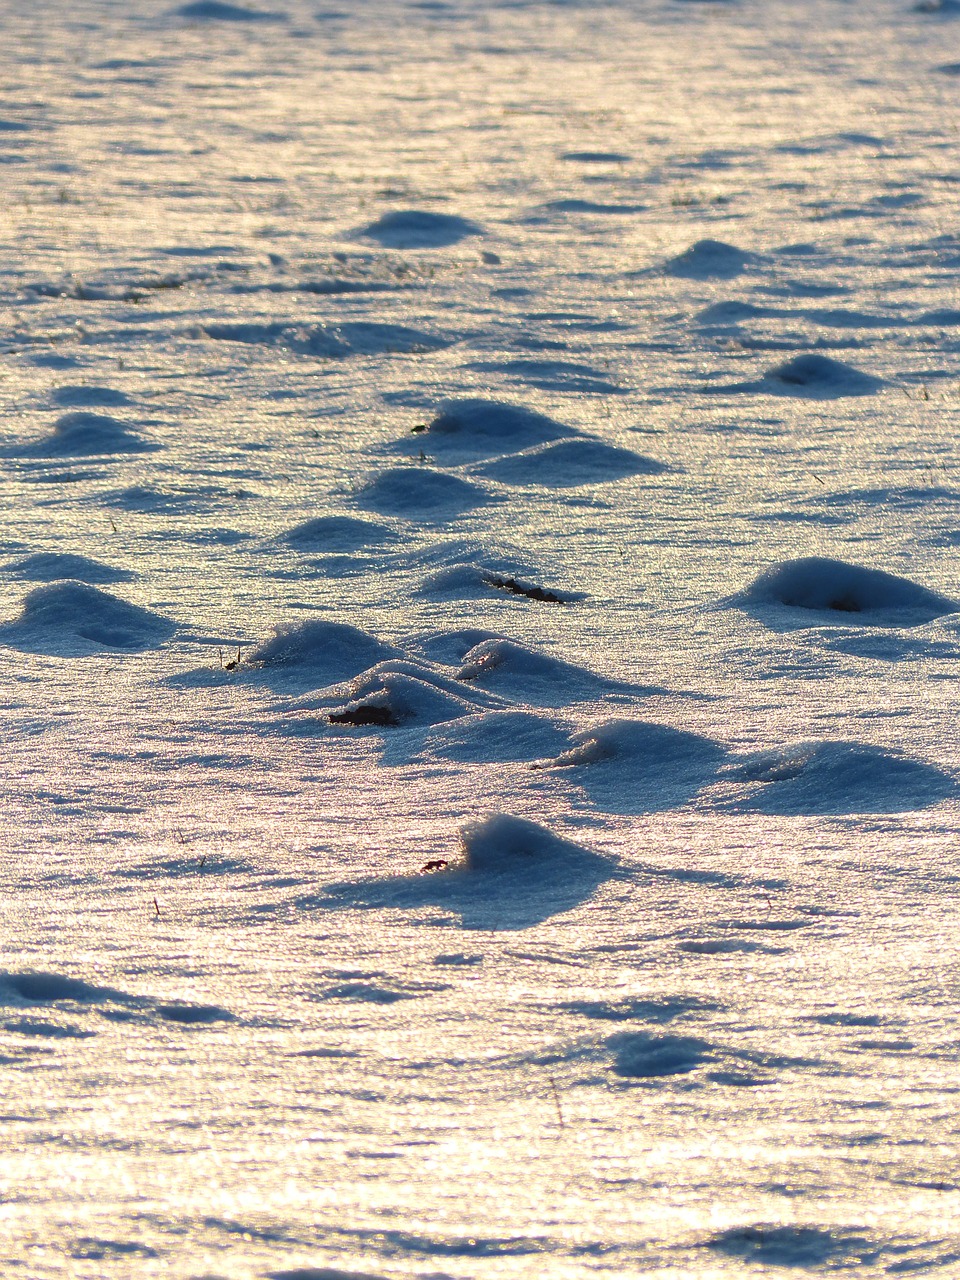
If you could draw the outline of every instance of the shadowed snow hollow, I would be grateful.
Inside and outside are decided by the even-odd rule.
[[[812,626],[824,621],[815,614],[830,615],[837,621],[873,626],[914,626],[957,611],[960,604],[904,578],[882,571],[823,557],[808,557],[782,563],[765,571],[751,585],[721,603],[755,614],[770,625],[783,628]]]
[[[65,580],[38,587],[25,596],[20,617],[0,627],[0,642],[25,651],[56,654],[67,654],[102,649],[120,649],[135,650],[155,646],[171,636],[176,625],[163,616],[129,603],[83,582]]]

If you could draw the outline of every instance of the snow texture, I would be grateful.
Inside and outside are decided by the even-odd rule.
[[[0,1275],[33,1280],[739,1280],[960,1275],[958,1143],[960,531],[960,232],[957,225],[958,0],[74,0],[0,4],[0,484],[0,838]]]

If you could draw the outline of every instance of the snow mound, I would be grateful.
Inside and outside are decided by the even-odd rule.
[[[49,582],[66,579],[95,584],[104,584],[130,580],[136,576],[132,572],[111,566],[81,555],[49,552],[32,554],[6,566],[7,572],[16,577],[32,581]]]
[[[483,489],[469,481],[428,468],[411,466],[391,468],[374,476],[353,495],[358,505],[389,515],[401,516],[412,519],[439,521],[453,518],[488,501],[488,494]]]
[[[77,650],[104,649],[137,650],[153,646],[167,639],[175,629],[175,624],[160,615],[125,601],[85,583],[71,580],[63,580],[35,588],[24,598],[20,617],[0,627],[0,642],[23,650],[52,653],[65,653]]]
[[[464,762],[524,762],[538,759],[551,750],[560,751],[567,735],[550,719],[530,712],[513,709],[472,714],[442,724],[425,735],[422,755]]]
[[[615,481],[631,475],[663,473],[667,469],[663,464],[627,449],[608,445],[598,440],[582,439],[566,439],[532,450],[495,459],[475,468],[477,473],[500,482],[555,487],[569,487]]]
[[[550,830],[530,820],[501,813],[489,813],[464,825],[459,834],[463,864],[469,871],[483,873],[530,873],[536,878],[542,865],[552,867],[598,861],[599,855],[560,837]]]
[[[225,21],[230,22],[277,22],[286,20],[286,14],[279,12],[251,9],[227,3],[223,0],[194,0],[194,2],[185,4],[172,11],[173,15],[190,21],[207,22]]]
[[[415,639],[414,644],[425,656],[433,661],[457,667],[462,665],[465,655],[476,646],[488,641],[498,641],[506,639],[502,635],[484,629],[471,627],[448,631],[426,632]]]
[[[617,1051],[613,1067],[615,1074],[627,1078],[651,1078],[690,1073],[702,1064],[707,1056],[708,1046],[699,1038],[640,1032],[620,1033],[609,1038],[606,1043]]]
[[[301,552],[333,552],[348,553],[370,546],[395,541],[398,535],[388,526],[348,516],[323,516],[308,520],[287,531],[281,538],[284,543]]]
[[[649,691],[600,677],[586,669],[529,648],[510,640],[496,638],[483,641],[467,652],[457,673],[457,679],[489,687],[502,694],[530,702],[540,702],[550,705],[562,705],[584,700],[604,694],[637,694]]]
[[[203,331],[211,340],[234,342],[257,346],[277,347],[307,356],[330,360],[386,354],[408,354],[429,352],[449,345],[450,339],[405,325],[368,321],[357,321],[331,325],[322,324],[302,325],[251,322],[206,324]]]
[[[820,613],[853,618],[860,624],[878,626],[917,625],[960,610],[960,604],[904,578],[882,571],[823,557],[808,557],[785,562],[766,570],[749,586],[723,603],[751,610],[757,607],[801,611],[807,615]],[[789,620],[791,625],[806,626],[818,619],[803,616]]]
[[[123,422],[111,416],[82,410],[64,414],[55,422],[53,433],[28,447],[28,452],[45,456],[84,456],[153,451],[160,447],[156,444],[145,440],[134,432]]]
[[[572,770],[571,779],[583,789],[592,803],[605,811],[625,814],[648,812],[675,807],[687,801],[713,779],[726,754],[724,747],[707,737],[656,723],[625,719],[603,721],[571,735],[566,749],[552,759],[538,762],[532,767],[540,769]]]
[[[451,679],[423,665],[401,661],[388,661],[379,663],[353,680],[349,702],[329,713],[328,718],[332,724],[357,726],[392,727],[437,724],[476,712],[478,701],[485,701],[460,687]]]
[[[664,264],[663,273],[677,277],[696,280],[719,279],[730,279],[740,274],[750,265],[758,261],[757,256],[724,242],[711,239],[702,239]]]
[[[459,832],[459,855],[425,857],[419,833],[414,842],[420,871],[382,879],[327,885],[327,904],[336,908],[345,904],[412,909],[430,906],[461,913],[464,928],[500,931],[526,929],[563,912],[576,909],[617,872],[613,863],[602,855],[563,838],[531,820],[493,812],[466,823]]]
[[[956,781],[933,765],[870,744],[839,740],[810,740],[757,752],[730,763],[722,771],[726,779],[740,785],[734,796],[721,802],[722,808],[790,815],[868,812],[873,813],[894,813],[924,808],[956,793]]]
[[[59,406],[65,408],[116,407],[132,404],[131,399],[124,393],[112,388],[96,385],[68,385],[56,389],[52,394],[52,400]]]
[[[420,441],[405,441],[408,448],[422,445],[425,449],[450,448],[475,456],[487,456],[494,453],[524,449],[578,434],[574,429],[564,426],[546,415],[522,406],[477,398],[448,401],[442,405],[434,418],[424,425],[414,428],[414,435],[421,435]]]
[[[560,591],[542,586],[501,567],[493,568],[473,563],[462,563],[445,567],[430,574],[417,591],[417,595],[444,598],[489,598],[496,595],[505,600],[526,599],[545,604],[564,604],[582,600],[584,594]]]
[[[569,747],[548,763],[550,767],[560,768],[597,765],[602,762],[629,759],[646,762],[650,770],[657,774],[677,763],[714,764],[724,755],[723,748],[712,740],[703,736],[656,723],[625,719],[617,719],[600,723],[571,735]]]
[[[833,1271],[855,1267],[858,1271],[868,1258],[872,1261],[880,1251],[876,1242],[856,1233],[806,1225],[783,1225],[774,1223],[729,1228],[715,1234],[706,1241],[706,1247],[756,1266],[797,1269],[824,1268]]]
[[[765,374],[764,382],[783,393],[816,398],[827,398],[873,394],[884,385],[882,379],[866,374],[852,366],[817,353],[807,353],[792,358],[772,368]]]
[[[388,213],[355,233],[356,238],[373,240],[386,247],[400,249],[435,248],[451,246],[470,236],[483,235],[483,228],[471,221],[460,216],[416,210],[396,210]]]
[[[316,619],[277,628],[273,636],[244,655],[243,668],[254,667],[278,672],[309,676],[315,685],[328,685],[352,678],[366,668],[395,655],[397,650],[355,627],[342,623]]]

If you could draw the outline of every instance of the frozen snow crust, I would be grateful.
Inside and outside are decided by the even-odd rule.
[[[0,847],[0,1277],[68,1280],[743,1280],[960,1275],[957,1149],[960,765],[960,436],[955,3],[814,0],[355,0],[78,0],[31,5],[0,0],[0,164],[4,192],[0,253]]]

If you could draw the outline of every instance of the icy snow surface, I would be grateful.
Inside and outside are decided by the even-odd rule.
[[[255,0],[149,3],[145,0],[0,1],[0,251],[2,858],[0,954],[0,1275],[37,1280],[448,1278],[467,1280],[960,1275],[960,931],[960,730],[960,327],[957,129],[960,6],[943,0]]]

